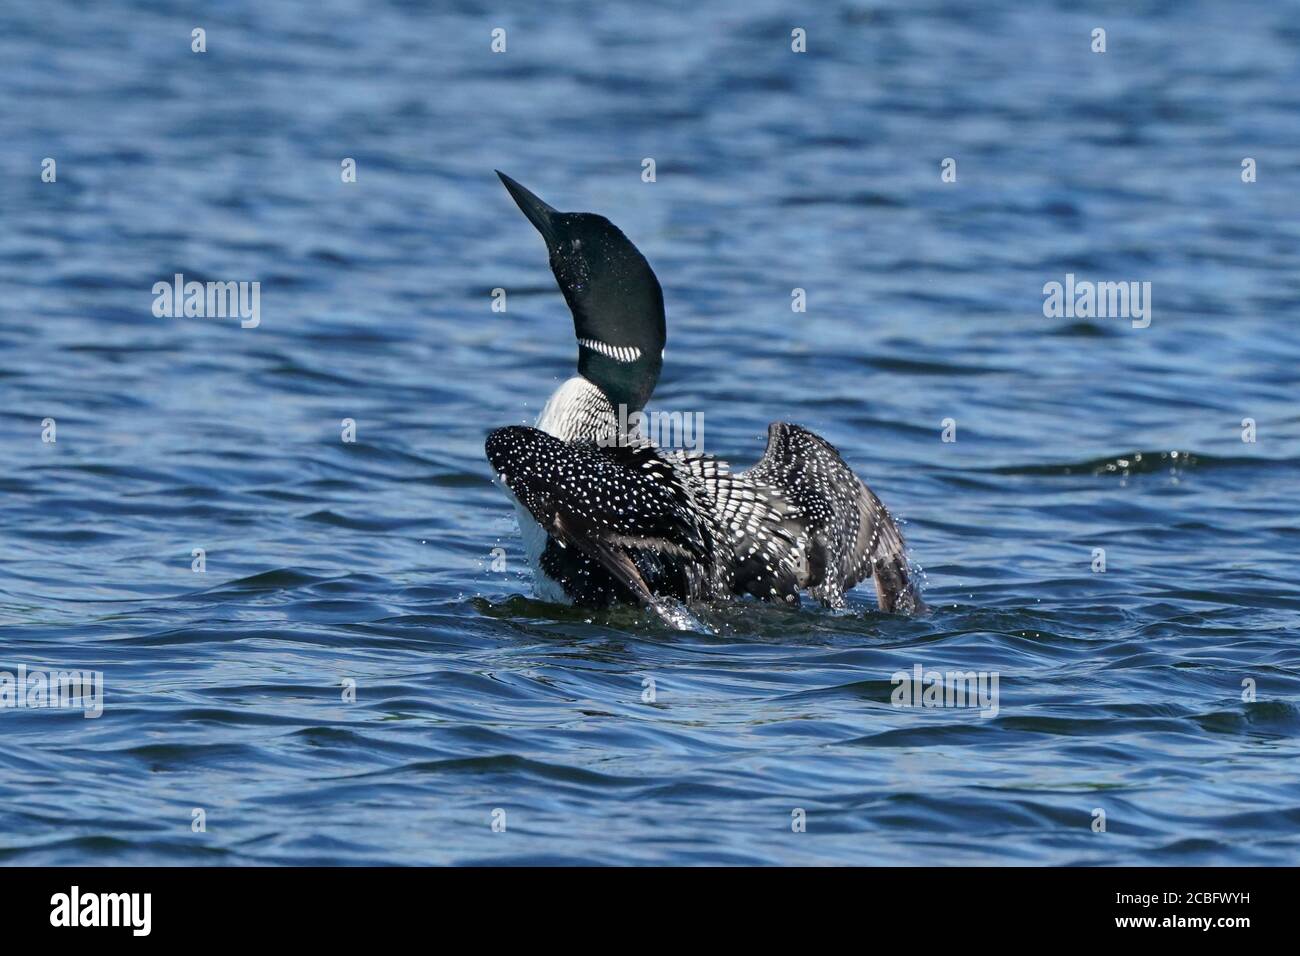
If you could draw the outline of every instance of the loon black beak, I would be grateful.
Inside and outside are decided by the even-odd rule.
[[[512,197],[528,219],[541,234],[550,248],[556,237],[555,230],[552,218],[558,211],[517,182],[497,169],[497,174]]]

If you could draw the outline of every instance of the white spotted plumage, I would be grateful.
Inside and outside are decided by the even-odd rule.
[[[609,551],[627,558],[622,570],[652,593],[703,601],[747,593],[761,599],[797,604],[801,589],[828,606],[841,606],[846,590],[874,573],[882,606],[905,611],[919,606],[908,578],[901,535],[877,497],[854,476],[832,445],[801,427],[779,422],[771,426],[765,456],[749,472],[733,473],[726,462],[706,455],[662,451],[635,436],[620,435],[612,407],[599,389],[579,376],[564,383],[547,404],[536,428],[497,429],[488,440],[488,456],[516,500],[540,594],[562,593],[575,603],[604,603],[626,597],[626,588],[608,579]],[[564,536],[580,546],[570,550]]]

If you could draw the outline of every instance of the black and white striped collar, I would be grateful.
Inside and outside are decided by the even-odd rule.
[[[622,363],[630,363],[639,360],[642,354],[641,350],[634,346],[614,346],[597,340],[586,338],[578,338],[578,344]]]

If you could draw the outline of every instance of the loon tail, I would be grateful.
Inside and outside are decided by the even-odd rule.
[[[910,573],[903,536],[883,503],[851,470],[831,443],[797,425],[777,422],[769,425],[767,446],[763,458],[744,475],[781,491],[795,510],[785,518],[786,528],[801,541],[803,553],[798,586],[807,588],[813,597],[832,607],[843,606],[843,594],[868,576],[874,579],[880,610],[909,614],[921,613],[926,610]]]

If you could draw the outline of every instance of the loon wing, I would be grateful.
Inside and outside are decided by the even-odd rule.
[[[484,449],[490,463],[519,502],[561,547],[574,547],[592,559],[639,602],[671,620],[668,610],[655,592],[658,585],[686,601],[709,597],[713,535],[695,512],[689,492],[672,466],[650,445],[600,447],[594,443],[568,443],[535,428],[512,426],[490,432]],[[647,580],[647,568],[654,569],[654,580]]]
[[[866,577],[873,576],[881,610],[916,613],[924,608],[910,577],[903,538],[891,515],[874,493],[852,471],[832,445],[803,427],[787,423],[771,423],[764,457],[744,475],[782,491],[796,510],[786,518],[786,528],[798,535],[805,552],[799,580],[818,599],[831,606],[843,605],[843,594]]]
[[[697,500],[711,513],[735,568],[728,586],[736,593],[748,593],[762,600],[798,606],[800,602],[799,563],[800,549],[797,530],[791,531],[790,517],[799,510],[789,502],[781,489],[753,479],[746,474],[731,472],[728,462],[705,455],[678,451],[666,455],[696,490]]]
[[[543,526],[563,546],[573,546],[596,561],[645,606],[655,606],[657,601],[637,566],[625,550],[612,546],[609,542],[597,535],[593,535],[571,524],[562,511],[556,511],[549,526]]]

